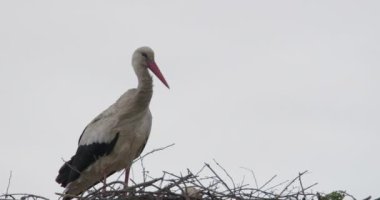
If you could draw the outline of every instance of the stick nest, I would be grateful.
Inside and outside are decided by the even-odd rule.
[[[346,197],[356,200],[354,197],[343,191],[337,191],[326,195],[311,191],[313,186],[318,183],[303,187],[302,177],[308,172],[306,171],[299,173],[296,177],[291,180],[275,184],[273,182],[276,176],[274,176],[263,185],[254,187],[244,183],[244,179],[241,183],[235,183],[230,175],[215,161],[216,165],[219,170],[215,169],[206,163],[196,174],[187,169],[187,174],[183,175],[176,175],[172,173],[164,171],[162,177],[156,178],[150,178],[144,175],[144,182],[137,184],[132,185],[126,189],[123,181],[118,181],[112,182],[97,189],[90,190],[85,194],[78,198],[82,200],[198,200],[202,199],[211,200],[246,200],[244,199],[255,200],[341,200]],[[218,174],[217,171],[223,171],[223,174]],[[220,177],[226,177],[224,180]]]
[[[258,185],[255,175],[252,170],[246,169],[253,178],[255,185],[245,183],[244,178],[240,183],[235,182],[226,170],[215,160],[213,165],[206,163],[198,172],[194,173],[188,169],[185,175],[178,175],[164,171],[162,176],[158,178],[150,177],[145,169],[143,162],[144,157],[157,151],[163,150],[173,145],[171,145],[149,152],[134,162],[140,161],[142,169],[143,177],[142,183],[137,183],[131,179],[132,185],[126,188],[124,181],[119,181],[122,173],[117,180],[101,186],[96,188],[91,188],[80,196],[72,196],[81,200],[198,200],[202,199],[211,200],[290,200],[338,200],[349,199],[356,200],[353,196],[343,191],[336,191],[326,194],[315,192],[312,189],[317,183],[305,186],[302,180],[307,171],[302,172],[292,179],[283,182],[275,183],[276,174],[262,185]],[[8,194],[8,187],[7,192],[0,196],[0,200],[49,200],[41,196],[29,194]],[[56,193],[61,200],[64,194]],[[372,197],[368,197],[364,200],[370,200]]]

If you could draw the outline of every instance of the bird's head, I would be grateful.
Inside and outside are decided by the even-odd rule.
[[[138,70],[138,68],[147,68],[154,73],[167,88],[169,88],[169,86],[167,82],[161,72],[156,63],[154,58],[154,54],[153,50],[149,47],[141,47],[137,49],[136,49],[133,55],[132,62],[133,67],[134,65],[135,70]]]

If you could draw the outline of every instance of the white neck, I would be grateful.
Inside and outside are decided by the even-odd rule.
[[[140,104],[142,106],[148,106],[150,102],[153,92],[153,81],[151,75],[150,75],[148,70],[147,67],[140,65],[136,65],[138,66],[134,66],[134,69],[138,79],[138,84],[136,98],[137,102],[136,103]]]

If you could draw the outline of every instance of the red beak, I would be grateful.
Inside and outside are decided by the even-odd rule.
[[[170,89],[168,84],[161,72],[157,65],[153,60],[152,62],[148,62],[148,67],[160,80],[168,89]]]

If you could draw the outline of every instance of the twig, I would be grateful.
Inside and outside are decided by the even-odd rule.
[[[299,175],[291,181],[289,183],[280,193],[278,196],[280,196],[287,190],[289,186],[301,176],[309,171],[306,171],[308,170],[305,171],[301,173],[299,173]]]
[[[236,188],[234,181],[227,171],[214,159],[213,160],[217,165],[218,166],[222,169],[229,178],[232,183],[235,189],[235,186]]]
[[[300,172],[298,177],[301,188],[301,191],[305,199],[306,197],[305,192],[302,182],[301,175]]]
[[[305,191],[319,184],[317,183],[315,183],[305,188]]]
[[[134,163],[140,160],[141,159],[143,159],[147,156],[155,152],[160,151],[175,145],[175,143],[171,143],[173,144],[167,145],[167,146],[154,149],[151,151],[147,153],[142,156],[141,156],[137,159],[132,162]]]
[[[251,174],[253,177],[255,183],[256,189],[260,188],[258,187],[258,183],[253,170],[250,169],[245,167],[239,167],[246,170],[250,172],[251,172]]]
[[[232,194],[232,192],[230,188],[228,186],[223,180],[224,179],[221,179],[217,173],[211,168],[209,164],[205,163],[205,164],[212,172],[219,180],[219,182],[220,180],[222,184],[228,189],[231,194]]]
[[[21,196],[20,200],[21,199],[25,199],[30,197],[34,199],[38,199],[49,200],[49,199],[38,195],[23,193],[16,193],[12,194],[7,194],[7,196],[12,196],[12,198],[14,198],[13,196]],[[4,196],[6,195],[0,195],[0,197]]]
[[[268,181],[263,184],[265,185],[263,185],[258,189],[261,190],[267,185],[274,180],[277,176],[278,175],[275,175],[271,177]]]
[[[147,153],[142,156],[138,156],[140,157],[136,159],[132,162],[132,164],[140,160],[142,160],[147,156],[155,152],[160,151],[161,151],[175,145],[175,143],[172,143],[172,144],[162,147],[154,149]],[[125,170],[123,170],[122,174],[121,172],[117,179],[118,180],[120,180],[121,176],[123,176],[125,174]],[[143,163],[140,164],[143,166]],[[144,167],[143,168],[144,170]],[[143,172],[144,174],[144,171]]]
[[[69,197],[74,198],[81,199],[81,197],[76,195],[66,194],[62,193],[58,193],[56,192],[55,194],[61,197]]]
[[[143,159],[140,159],[141,166],[142,170],[143,178],[143,182],[146,182],[146,171],[145,167],[143,163]]]
[[[280,186],[286,183],[287,182],[289,181],[287,180],[282,182],[281,182],[273,186],[266,189],[265,191],[268,191],[272,189]]]
[[[11,170],[9,175],[7,188],[5,194],[5,196],[6,198],[10,187],[12,175],[12,171]]]

